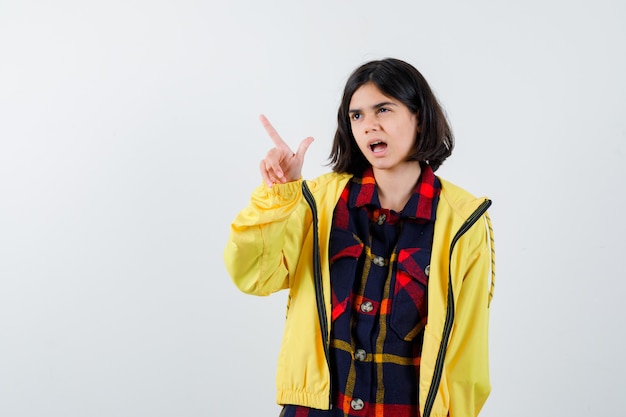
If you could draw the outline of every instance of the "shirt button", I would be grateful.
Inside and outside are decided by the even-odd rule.
[[[429,276],[430,270],[430,265],[428,265],[425,267],[425,271],[424,271],[426,276]]]
[[[362,312],[367,313],[371,312],[374,308],[373,304],[370,301],[366,301],[361,304],[360,308]]]
[[[380,256],[375,256],[372,262],[376,265],[381,267],[385,265],[385,260],[384,258]]]
[[[362,410],[364,408],[364,404],[363,400],[359,398],[356,398],[351,401],[351,408],[356,411]]]
[[[355,352],[354,356],[356,360],[360,361],[364,361],[365,360],[367,355],[365,350],[363,349],[357,349]]]
[[[386,219],[386,214],[382,214],[378,216],[377,223],[379,225],[383,225]]]

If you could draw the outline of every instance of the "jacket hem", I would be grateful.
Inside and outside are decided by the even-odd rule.
[[[302,390],[281,390],[277,395],[276,400],[278,405],[295,405],[324,410],[330,409],[329,399],[328,394],[324,393],[324,394],[313,393]]]

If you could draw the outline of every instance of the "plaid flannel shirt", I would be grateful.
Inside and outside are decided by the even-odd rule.
[[[427,317],[427,283],[436,209],[441,186],[429,165],[422,165],[422,172],[411,197],[400,213],[381,208],[372,169],[368,169],[361,178],[355,177],[348,183],[335,208],[330,246],[332,302],[331,367],[333,405],[331,410],[320,410],[290,405],[284,407],[280,417],[397,417],[418,416],[418,393],[419,370],[423,333]]]

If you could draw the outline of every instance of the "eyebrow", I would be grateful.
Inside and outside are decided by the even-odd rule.
[[[378,109],[382,107],[389,106],[397,106],[397,104],[392,102],[381,102],[371,106],[371,109]],[[356,109],[349,109],[348,112],[349,114],[358,113],[359,113],[363,110],[358,108]]]

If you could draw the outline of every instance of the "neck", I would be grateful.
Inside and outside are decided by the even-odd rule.
[[[415,161],[415,163],[406,163],[401,168],[397,167],[393,170],[373,169],[374,176],[376,180],[378,194],[381,206],[384,208],[398,212],[401,212],[413,193],[416,184],[421,174],[421,168],[419,162]]]

